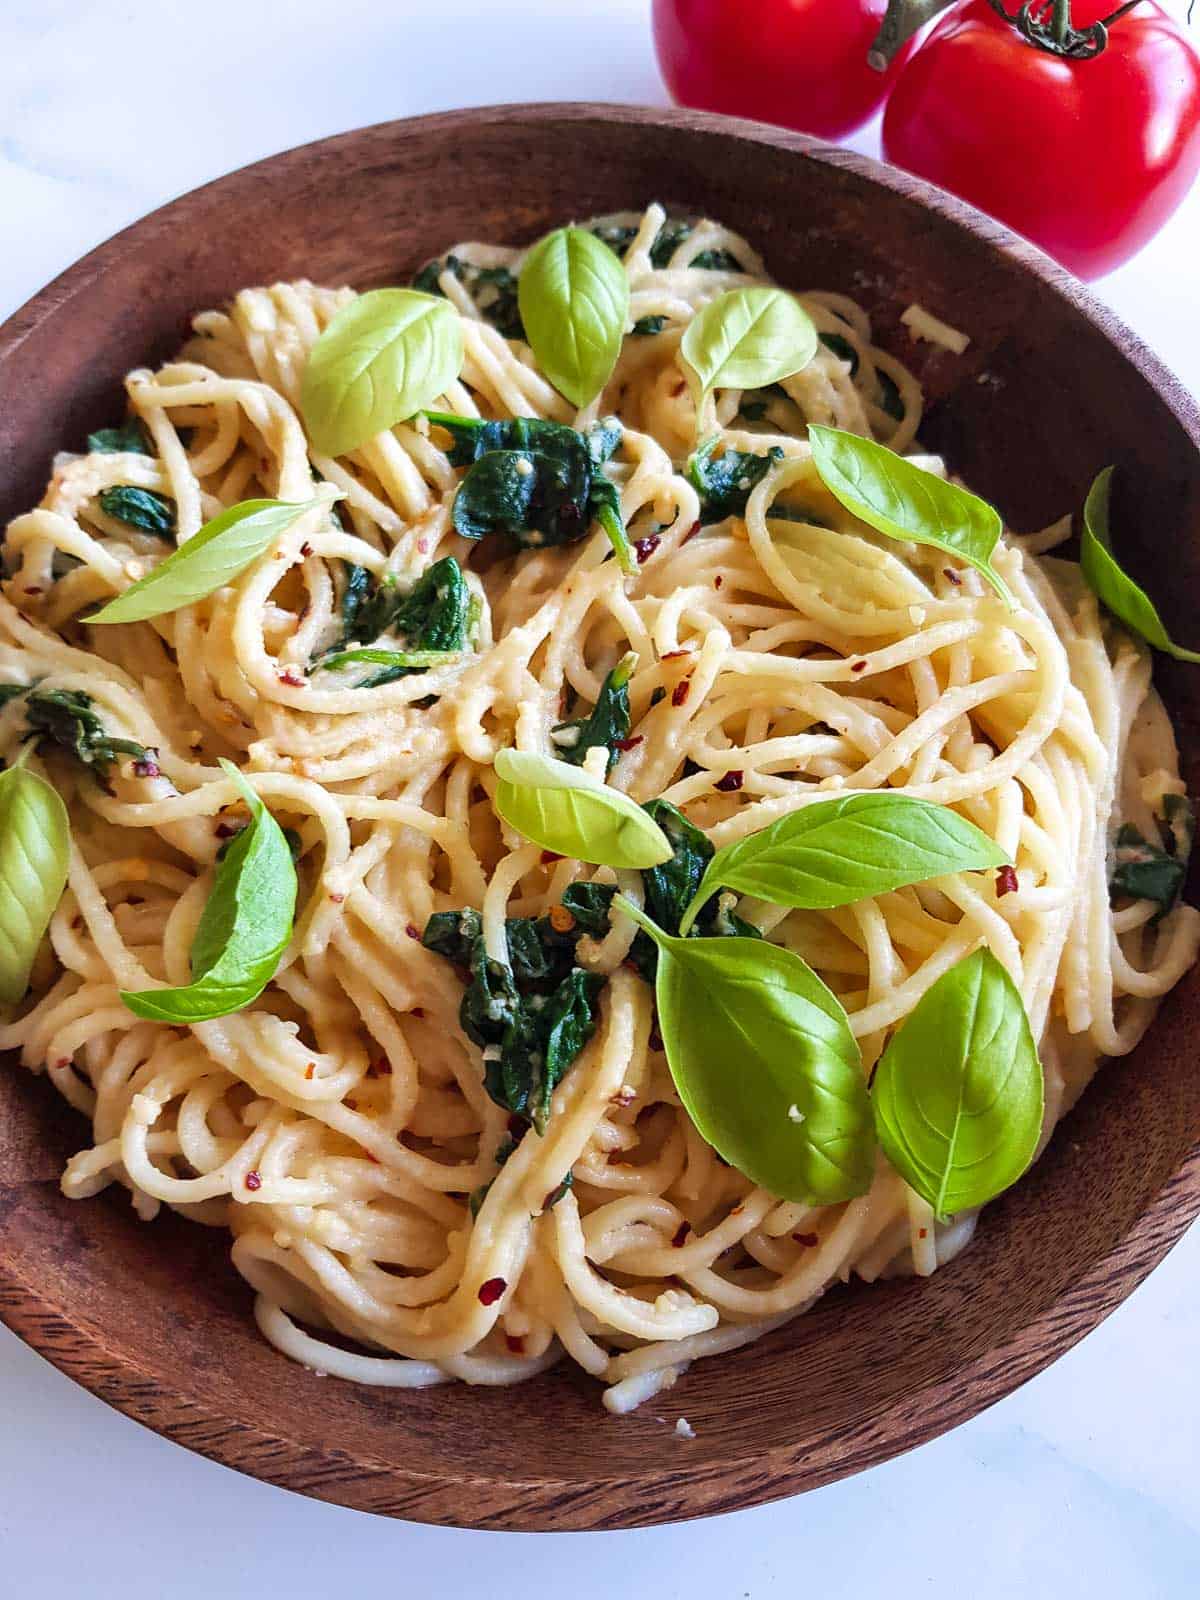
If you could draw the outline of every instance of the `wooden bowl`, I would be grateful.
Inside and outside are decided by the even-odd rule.
[[[1107,1065],[1030,1176],[986,1213],[972,1249],[935,1277],[834,1290],[794,1325],[741,1352],[697,1365],[669,1395],[620,1420],[600,1409],[598,1387],[566,1365],[519,1389],[374,1390],[318,1377],[281,1357],[259,1337],[223,1237],[172,1217],[140,1226],[120,1188],[84,1204],[64,1200],[57,1185],[64,1157],[83,1142],[81,1124],[44,1083],[16,1070],[0,1072],[0,1315],[38,1351],[111,1404],[162,1433],[238,1469],[324,1499],[416,1520],[495,1528],[560,1529],[638,1526],[731,1509],[804,1490],[884,1460],[968,1418],[1055,1359],[1127,1296],[1200,1211],[1200,1074],[1195,1071],[1200,973],[1193,972],[1168,999],[1150,1036],[1133,1057]],[[383,125],[293,151],[234,174],[170,204],[90,254],[29,303],[0,334],[0,513],[7,518],[37,501],[55,451],[120,413],[123,372],[169,355],[193,311],[221,303],[241,286],[300,276],[359,285],[403,281],[420,262],[462,237],[522,241],[561,221],[651,201],[712,214],[748,235],[784,284],[847,290],[876,314],[884,342],[919,370],[933,402],[923,436],[1022,530],[1078,507],[1094,473],[1112,460],[1127,468],[1116,527],[1165,602],[1200,593],[1200,416],[1188,396],[1127,329],[1036,250],[943,193],[863,158],[763,127],[683,112],[552,105],[469,111]],[[897,316],[915,299],[972,336],[964,359],[908,342]],[[1182,727],[1186,772],[1195,791],[1199,748],[1195,682],[1169,663],[1160,675]],[[696,1438],[680,1441],[671,1425],[683,1413]]]

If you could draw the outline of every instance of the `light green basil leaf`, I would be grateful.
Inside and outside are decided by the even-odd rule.
[[[312,347],[301,384],[301,408],[310,439],[319,452],[333,457],[347,454],[397,423],[406,420],[441,396],[459,375],[464,355],[459,315],[446,299],[408,289],[377,289],[359,295],[338,312]]]
[[[998,512],[984,500],[907,460],[877,442],[841,430],[810,424],[809,435],[814,465],[825,486],[847,510],[874,529],[890,537],[939,548],[975,567],[1012,609],[1013,596],[990,563],[1003,530]]]
[[[1011,864],[1007,855],[984,832],[949,808],[897,793],[875,791],[841,796],[809,805],[718,851],[709,863],[700,886],[681,923],[681,934],[687,933],[705,902],[724,887],[779,905],[808,908],[829,908],[848,904],[949,873]]]
[[[251,813],[251,823],[234,837],[224,858],[219,862],[211,891],[199,921],[190,953],[193,981],[187,986],[121,993],[122,1002],[139,1017],[185,1025],[226,1015],[251,1003],[266,988],[291,937],[297,889],[296,871],[285,834],[241,774],[229,761],[220,762],[224,770],[240,787]]]
[[[879,1063],[872,1087],[878,1137],[889,1160],[909,1185],[931,1205],[939,1218],[982,1205],[1016,1182],[1031,1162],[1042,1130],[1044,1077],[1021,996],[1002,964],[982,947],[953,967],[930,987],[891,1039]]]
[[[124,623],[164,615],[205,598],[250,567],[299,516],[312,508],[317,502],[290,503],[271,499],[250,499],[223,510],[144,577],[85,620],[94,624]]]
[[[1170,638],[1153,603],[1141,587],[1123,571],[1111,550],[1109,522],[1112,468],[1108,467],[1099,474],[1092,485],[1085,503],[1080,558],[1081,569],[1089,586],[1108,610],[1126,626],[1152,646],[1182,661],[1200,662],[1200,654],[1177,645]]]
[[[781,289],[759,285],[730,290],[709,302],[690,321],[681,342],[680,351],[692,373],[697,412],[706,394],[716,388],[759,389],[802,371],[816,353],[820,342],[814,325],[796,299]]]
[[[588,230],[566,226],[547,235],[528,253],[518,280],[518,304],[526,335],[540,366],[555,387],[578,407],[586,406],[604,387],[619,355],[629,309],[628,278],[617,256]]]
[[[658,947],[656,994],[658,1022],[672,1076],[687,1113],[704,1139],[750,1180],[784,1200],[831,1205],[867,1191],[873,1178],[875,1141],[870,1102],[859,1050],[840,1002],[798,955],[762,940],[744,937],[678,938],[667,935],[644,913],[619,896],[613,904],[628,912]]]
[[[591,864],[643,870],[672,859],[672,847],[661,829],[634,800],[569,763],[533,753],[505,749],[498,752],[494,764],[498,780],[494,803],[498,812],[514,829],[546,850]]]
[[[66,885],[69,858],[69,825],[66,807],[56,790],[44,779],[19,764],[0,774],[0,1004],[14,1005],[24,997],[37,951]]]

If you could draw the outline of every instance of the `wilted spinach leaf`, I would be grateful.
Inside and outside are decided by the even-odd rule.
[[[597,746],[608,747],[607,770],[611,771],[618,758],[617,743],[628,736],[631,724],[628,682],[637,662],[636,654],[629,652],[606,677],[594,708],[587,716],[562,723],[552,728],[551,739],[560,758],[575,765],[582,765],[589,749]]]
[[[633,324],[631,331],[633,335],[642,336],[653,336],[661,333],[667,324],[668,318],[662,314],[650,314],[637,319]]]
[[[88,434],[86,444],[88,453],[137,453],[151,456],[154,452],[149,437],[140,419],[135,417],[130,417],[118,427],[101,429]]]
[[[103,774],[121,754],[145,761],[147,750],[136,742],[110,737],[92,707],[92,698],[84,692],[75,690],[36,690],[29,693],[26,704],[26,717],[29,733],[40,739],[48,739],[87,766],[93,767]]]
[[[442,295],[439,279],[446,270],[463,284],[474,300],[481,316],[507,339],[524,339],[525,335],[517,304],[517,279],[506,266],[477,267],[450,253],[445,258],[432,260],[413,277],[411,287],[424,293]]]
[[[354,644],[370,644],[388,634],[410,652],[463,650],[467,647],[472,600],[461,568],[454,557],[445,557],[428,569],[406,595],[390,577],[378,582],[361,566],[346,563],[341,603],[342,631],[339,641],[322,657],[325,661]],[[355,687],[375,687],[422,669],[389,665],[361,682]]]
[[[773,445],[765,455],[728,449],[714,460],[714,452],[719,439],[715,436],[695,450],[687,463],[687,477],[700,496],[702,521],[714,522],[731,515],[744,513],[750,493],[775,463],[783,458],[782,448]]]
[[[859,357],[856,348],[843,335],[821,332],[818,336],[823,345],[842,361],[848,363],[850,376],[853,377],[857,372],[859,365]]]
[[[1134,825],[1125,823],[1116,836],[1110,890],[1112,895],[1153,901],[1159,908],[1153,920],[1157,921],[1174,907],[1182,891],[1192,844],[1193,820],[1191,805],[1186,795],[1168,794],[1163,797],[1163,816],[1158,819],[1160,845],[1145,839]]]
[[[152,491],[126,485],[121,485],[102,490],[98,497],[99,505],[105,514],[140,530],[168,540],[173,534],[176,524],[175,501]]]

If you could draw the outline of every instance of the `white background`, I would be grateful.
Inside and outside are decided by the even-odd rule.
[[[1089,1596],[1093,1600],[1176,1600],[1200,1588],[1200,1231],[1193,1231],[1140,1291],[1080,1347],[992,1411],[914,1454],[804,1498],[702,1523],[625,1534],[528,1536],[467,1533],[391,1522],[301,1499],[185,1453],[104,1407],[0,1329],[0,1599],[187,1600],[219,1594],[241,1600],[382,1592],[407,1597],[487,1595],[586,1600],[653,1593],[655,1600],[873,1596]],[[78,255],[154,206],[229,169],[298,143],[379,120],[474,103],[569,98],[664,103],[640,0],[191,0],[0,0],[0,315],[6,315]],[[1158,240],[1099,290],[1194,387],[1200,385],[1200,333],[1195,312],[1200,236],[1200,188]],[[1071,419],[1057,416],[1032,425],[1067,429]],[[871,131],[853,142],[874,152]]]

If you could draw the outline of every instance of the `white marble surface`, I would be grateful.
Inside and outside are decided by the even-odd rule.
[[[475,1534],[397,1524],[300,1499],[190,1455],[110,1411],[0,1329],[0,1596],[139,1600],[351,1594],[371,1583],[417,1598],[485,1593],[542,1597],[653,1593],[660,1600],[767,1600],[792,1594],[998,1597],[1087,1594],[1093,1600],[1180,1600],[1200,1589],[1200,1231],[1193,1231],[1133,1298],[1066,1358],[987,1414],[907,1457],[804,1498],[700,1524],[617,1535],[541,1537]],[[662,103],[646,22],[647,0],[337,0],[204,0],[0,0],[0,314],[5,315],[90,246],[152,207],[229,169],[300,142],[398,115],[505,100],[585,98]],[[1195,308],[1200,189],[1163,235],[1099,290],[1192,385],[1200,385],[1200,331]]]

